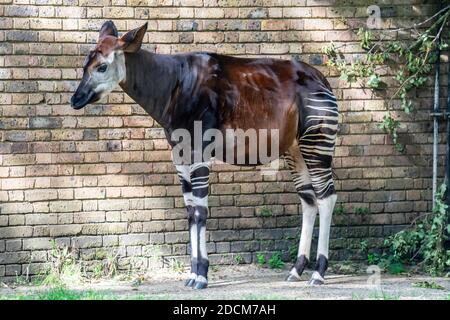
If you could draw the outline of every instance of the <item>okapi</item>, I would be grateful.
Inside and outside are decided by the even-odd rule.
[[[223,133],[227,129],[279,129],[278,154],[285,158],[301,201],[303,219],[297,260],[287,276],[287,281],[298,281],[309,261],[311,242],[316,215],[319,213],[319,234],[316,264],[309,284],[316,285],[323,284],[328,262],[329,234],[333,209],[337,198],[334,185],[331,167],[338,125],[338,113],[336,99],[328,82],[318,70],[303,62],[263,58],[240,58],[204,52],[170,55],[156,54],[140,48],[147,28],[147,23],[120,36],[112,20],[102,25],[97,45],[86,57],[83,66],[83,77],[71,101],[72,108],[79,109],[106,96],[118,85],[158,123],[162,126],[172,150],[177,144],[171,134],[178,129],[184,129],[193,134],[194,122],[201,121],[201,130],[216,129]],[[197,289],[207,288],[209,262],[207,254],[205,236],[208,211],[208,200],[210,161],[203,160],[186,164],[176,164],[186,206],[190,238],[191,273],[184,285]],[[237,149],[236,140],[227,141],[226,150]],[[245,152],[249,153],[249,147],[246,142]],[[256,165],[253,163],[244,163],[241,165]]]

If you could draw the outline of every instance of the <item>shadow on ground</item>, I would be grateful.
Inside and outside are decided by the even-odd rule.
[[[343,275],[329,274],[326,285],[318,287],[312,287],[307,284],[310,273],[303,274],[302,281],[295,283],[284,282],[287,270],[278,270],[264,269],[251,265],[222,267],[210,274],[210,285],[208,289],[199,291],[184,287],[183,282],[185,275],[163,272],[147,276],[143,281],[137,284],[133,281],[121,281],[112,279],[73,285],[67,287],[68,292],[52,292],[48,295],[49,289],[33,286],[4,287],[0,289],[0,299],[64,299],[67,295],[67,299],[178,299],[182,300],[197,299],[300,299],[382,299],[386,300],[395,299],[450,299],[450,280],[446,278],[434,278],[416,275],[410,276],[401,275],[395,276],[381,274],[379,286],[370,283],[376,282],[376,278],[371,278],[367,275]],[[442,289],[432,289],[417,287],[413,284],[425,281],[436,284]]]

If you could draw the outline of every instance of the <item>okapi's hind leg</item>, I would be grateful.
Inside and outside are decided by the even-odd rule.
[[[306,107],[308,112],[304,120],[307,125],[305,131],[302,135],[299,140],[300,151],[305,161],[314,191],[320,218],[318,248],[315,270],[309,283],[313,285],[323,284],[325,272],[328,266],[328,257],[330,230],[332,215],[337,198],[335,190],[331,165],[334,151],[338,122],[338,115],[336,99],[330,90],[323,88],[319,91],[310,93],[307,98],[308,101]]]
[[[324,283],[324,276],[328,266],[329,242],[332,215],[337,197],[334,188],[334,183],[332,177],[332,172],[331,168],[310,168],[309,170],[313,187],[317,197],[317,205],[319,213],[319,234],[317,254],[315,269],[311,278],[309,284],[314,285],[320,285]]]
[[[291,172],[295,187],[301,199],[302,213],[302,225],[298,253],[296,262],[290,271],[286,280],[290,282],[299,281],[302,274],[305,268],[309,263],[310,250],[314,225],[318,209],[315,195],[307,167],[299,148],[299,147],[296,141],[289,149],[288,153],[285,158]]]

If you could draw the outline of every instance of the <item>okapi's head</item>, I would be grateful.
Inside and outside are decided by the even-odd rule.
[[[99,38],[96,47],[88,53],[83,64],[83,77],[76,91],[71,99],[71,104],[74,109],[80,109],[90,103],[96,102],[108,94],[121,82],[125,80],[126,72],[125,58],[124,53],[132,53],[136,52],[140,49],[144,35],[147,29],[147,23],[140,27],[130,31],[119,37],[117,29],[112,21],[107,21],[102,26],[99,33]]]

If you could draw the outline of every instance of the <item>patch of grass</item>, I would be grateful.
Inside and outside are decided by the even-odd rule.
[[[176,297],[165,294],[148,295],[142,294],[129,295],[125,294],[106,293],[101,291],[90,290],[82,291],[71,290],[63,286],[59,286],[43,291],[30,292],[22,294],[4,295],[0,296],[0,300],[167,300],[176,299]]]
[[[445,287],[442,286],[438,284],[434,281],[429,282],[427,281],[420,281],[412,283],[412,286],[415,287],[430,289],[445,290]]]
[[[362,273],[361,272],[361,268],[357,263],[350,261],[339,261],[341,262],[336,262],[330,263],[329,267],[331,272],[338,274],[344,274],[348,275],[351,274],[353,275]]]
[[[281,252],[275,252],[270,258],[268,262],[270,268],[275,269],[281,269],[284,267],[284,263],[282,260],[281,256]]]
[[[240,264],[244,263],[244,257],[243,259],[242,255],[239,254],[235,256],[234,259],[236,263],[236,264]]]
[[[403,264],[400,262],[393,262],[395,263],[390,263],[387,267],[387,271],[391,274],[395,274],[393,275],[399,274],[405,272],[405,268]]]
[[[298,242],[288,247],[288,250],[290,261],[294,263],[296,262],[298,255],[299,246]]]
[[[221,268],[217,265],[214,265],[210,266],[209,270],[212,272],[218,272],[220,269]]]
[[[97,265],[96,263],[93,269],[93,277],[97,279],[102,277],[103,273],[103,267],[101,263],[97,263]]]
[[[20,275],[20,276],[16,274],[14,282],[14,286],[23,286],[28,285],[30,284],[30,280],[25,276],[24,275]]]
[[[378,293],[380,292],[375,292],[371,294],[370,294],[368,298],[370,299],[381,300],[398,300],[400,299],[400,295],[396,295],[390,294],[384,292]]]
[[[1,297],[4,299],[7,300],[111,300],[115,298],[113,295],[90,290],[86,291],[78,291],[70,290],[64,287],[56,287],[40,292],[36,292],[23,294],[19,294]]]
[[[399,300],[401,296],[397,295],[393,295],[382,292],[372,292],[366,297],[363,296],[358,294],[352,293],[352,295],[351,299],[354,300],[363,300],[367,299],[376,300]]]
[[[362,297],[360,295],[353,293],[352,294],[351,299],[354,300],[362,300]]]
[[[54,286],[60,286],[81,281],[82,275],[82,268],[81,264],[77,261],[74,248],[73,250],[65,246],[60,248],[53,239],[51,242],[52,246],[50,253],[50,266],[48,270],[44,273],[43,278],[41,285]]]
[[[118,271],[119,253],[116,249],[111,251],[110,250],[106,256],[106,261],[104,262],[103,269],[103,275],[109,278],[112,277],[117,274]]]
[[[175,258],[173,259],[171,259],[170,268],[173,271],[179,273],[184,273],[185,269],[184,263],[179,260]]]
[[[266,263],[266,259],[264,254],[262,253],[258,253],[256,254],[257,264],[260,266],[264,266]]]

